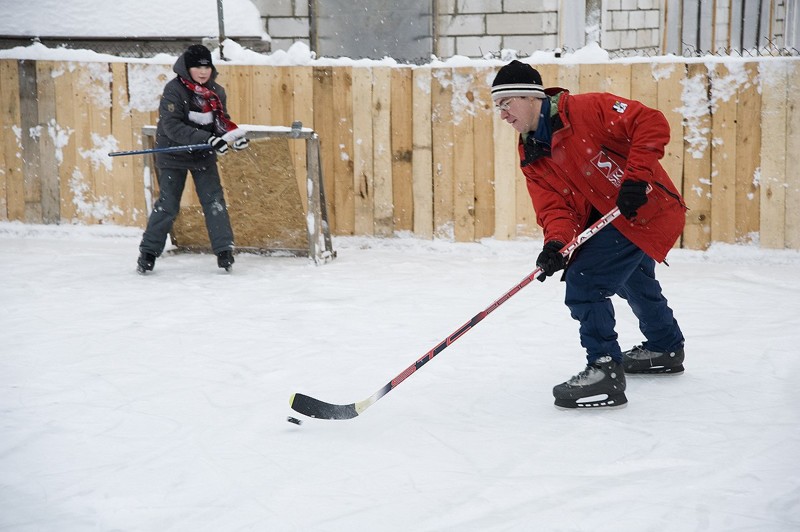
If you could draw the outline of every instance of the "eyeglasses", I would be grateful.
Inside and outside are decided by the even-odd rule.
[[[513,99],[513,97],[511,97],[499,102],[495,105],[495,110],[499,113],[505,111],[507,112]]]

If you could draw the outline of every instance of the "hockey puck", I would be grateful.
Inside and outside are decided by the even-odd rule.
[[[293,423],[297,425],[301,425],[302,423],[302,421],[301,420],[294,417],[288,416],[287,419],[288,422]]]

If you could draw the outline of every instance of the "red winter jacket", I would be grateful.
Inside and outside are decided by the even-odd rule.
[[[593,207],[603,215],[614,208],[621,182],[627,178],[652,184],[647,203],[638,209],[637,215],[631,222],[620,216],[613,223],[618,230],[656,261],[662,262],[682,232],[685,222],[685,206],[680,194],[659,162],[664,154],[664,147],[669,141],[669,126],[661,112],[637,102],[606,93],[590,93],[573,96],[563,89],[552,88],[545,91],[551,99],[551,119],[554,123],[550,155],[527,162],[525,150],[520,137],[519,150],[523,171],[539,224],[544,229],[544,241],[558,240],[567,244],[586,227]]]

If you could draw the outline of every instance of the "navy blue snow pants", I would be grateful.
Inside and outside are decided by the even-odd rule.
[[[579,329],[581,344],[586,350],[588,362],[592,363],[601,356],[610,355],[615,361],[621,361],[622,357],[615,330],[615,313],[610,297],[615,294],[625,299],[638,319],[640,330],[646,339],[645,345],[647,349],[659,352],[675,349],[683,345],[684,337],[655,277],[655,261],[624,236],[612,225],[608,225],[596,234],[575,252],[566,272],[566,287],[565,302],[571,312],[572,317],[580,323]]]

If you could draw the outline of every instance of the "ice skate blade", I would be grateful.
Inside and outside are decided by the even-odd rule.
[[[684,369],[683,364],[679,366],[670,368],[660,367],[654,367],[638,371],[625,370],[626,376],[675,376],[684,374]]]
[[[618,409],[626,407],[628,402],[624,393],[612,396],[593,396],[576,400],[565,399],[561,398],[556,398],[554,403],[556,408],[562,410],[586,410],[605,409],[609,408]]]

